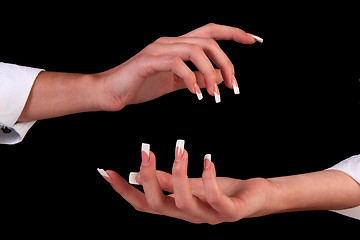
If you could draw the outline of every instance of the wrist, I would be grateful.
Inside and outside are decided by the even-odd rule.
[[[119,86],[119,84],[114,83],[114,79],[112,75],[114,69],[104,72],[95,74],[91,74],[90,77],[92,80],[94,88],[94,100],[93,104],[95,111],[118,111],[127,105],[125,100],[124,102],[124,97],[118,96],[120,94],[113,94],[118,91],[112,86]]]
[[[266,183],[266,187],[264,191],[265,197],[264,205],[261,212],[258,213],[258,216],[262,216],[272,214],[278,213],[282,212],[284,207],[283,202],[281,198],[281,185],[280,185],[275,181],[271,178],[269,179],[264,179]]]
[[[82,103],[78,103],[78,106],[82,106],[81,107],[78,112],[83,112],[100,111],[102,110],[101,105],[101,84],[102,86],[101,80],[95,75],[97,74],[82,74],[78,77],[77,81],[77,85],[75,86],[78,97]]]

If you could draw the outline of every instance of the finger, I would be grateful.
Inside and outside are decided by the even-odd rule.
[[[196,77],[196,81],[198,85],[200,88],[204,88],[206,87],[205,82],[205,78],[203,74],[199,71],[194,71],[194,73]],[[183,80],[176,76],[175,80],[176,79],[173,92],[174,91],[180,89],[187,88],[186,84],[185,83]],[[224,81],[221,73],[220,69],[215,69],[216,81],[216,82],[218,85]]]
[[[221,69],[221,72],[225,81],[225,84],[230,88],[232,88],[235,72],[233,64],[214,39],[210,38],[194,37],[165,37],[157,41],[164,43],[178,43],[182,42],[184,43],[195,44],[201,46],[207,56],[214,62],[217,67]]]
[[[216,83],[216,79],[215,70],[211,62],[200,45],[189,43],[184,42],[164,43],[158,41],[154,45],[151,50],[150,50],[152,54],[159,55],[167,55],[176,56],[180,57],[183,61],[191,61],[204,76],[207,90],[210,95],[214,95],[215,89],[214,84]]]
[[[185,37],[203,37],[212,38],[216,40],[231,40],[239,43],[246,44],[252,44],[256,41],[253,35],[249,34],[242,30],[238,28],[222,25],[210,23],[204,26],[194,30],[182,36]]]
[[[150,145],[142,143],[142,150],[141,154],[142,158],[142,161],[140,169],[141,177],[146,198],[148,206],[153,209],[158,208],[156,207],[152,208],[151,206],[155,204],[159,205],[165,202],[165,197],[161,189],[156,176],[156,159],[154,154],[150,150]]]
[[[158,170],[157,169],[156,174],[157,178],[159,183],[162,190],[173,193],[173,186],[172,175],[168,173]],[[133,172],[129,174],[133,176],[129,177],[129,182],[134,182],[131,184],[137,184],[142,185],[141,174],[136,172]]]
[[[142,163],[140,169],[141,178],[146,198],[147,206],[156,212],[165,215],[186,220],[186,221],[197,222],[200,220],[183,212],[176,207],[174,200],[174,198],[164,195],[161,189],[160,185],[156,176],[156,160],[155,156],[149,149],[150,147],[145,144],[146,146],[141,148],[145,150],[142,152]],[[146,153],[149,152],[149,155]]]
[[[193,197],[189,182],[189,180],[187,176],[188,154],[186,150],[183,150],[183,154],[177,158],[175,158],[172,171],[173,179],[173,184],[175,200],[176,206],[181,209],[188,209],[190,204],[193,204]]]
[[[216,177],[215,167],[211,160],[211,154],[206,154],[204,160],[204,169],[202,177],[206,196],[208,203],[223,216],[229,218],[234,215],[234,202],[228,197],[223,194],[220,189]]]
[[[124,179],[117,173],[113,171],[107,169],[107,173],[111,179],[111,185],[115,191],[119,194],[129,203],[137,210],[140,211],[152,213],[157,213],[151,209],[147,206],[147,204],[145,196],[142,192],[128,184],[125,179]]]
[[[176,147],[175,154],[175,158],[172,173],[173,179],[174,195],[176,207],[185,213],[196,218],[202,219],[206,222],[210,223],[214,223],[218,222],[219,214],[212,208],[206,203],[205,203],[198,198],[192,195],[192,191],[189,180],[187,176],[188,154],[186,150],[180,147]],[[182,144],[178,144],[179,140],[178,139],[177,146]]]

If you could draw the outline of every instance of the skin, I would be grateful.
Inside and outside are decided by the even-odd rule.
[[[232,88],[235,72],[231,62],[215,40],[230,40],[245,44],[252,44],[256,41],[252,36],[241,29],[214,24],[209,24],[179,37],[163,37],[150,44],[135,56],[118,66],[105,72],[92,74],[81,74],[50,72],[41,72],[36,79],[23,111],[17,122],[52,118],[76,113],[92,111],[119,111],[127,105],[145,102],[180,89],[187,88],[194,94],[204,87],[213,96],[218,84],[224,81],[227,87]],[[221,222],[234,221],[247,217],[255,217],[279,212],[324,209],[342,209],[360,205],[360,185],[343,172],[332,170],[271,179],[257,178],[245,180],[216,177],[215,166],[208,160],[204,160],[204,170],[202,178],[190,179],[186,175],[188,156],[185,149],[183,154],[175,156],[172,174],[156,171],[156,161],[154,153],[150,152],[149,156],[143,153],[141,169],[137,181],[144,186],[144,193],[131,186],[117,173],[109,170],[105,178],[122,197],[140,211],[165,215],[196,223],[216,224]],[[186,66],[185,61],[191,61],[199,71],[193,72]],[[174,193],[170,195],[164,195],[162,190]],[[215,70],[210,61],[210,59],[219,68]]]
[[[210,95],[214,96],[218,84],[224,81],[227,87],[232,88],[235,73],[233,65],[227,56],[217,44],[216,40],[230,40],[245,44],[252,44],[256,41],[251,35],[238,28],[214,24],[209,24],[178,37],[163,37],[148,45],[140,52],[127,61],[116,67],[105,72],[92,74],[81,74],[50,72],[41,72],[36,79],[24,109],[17,122],[30,121],[51,118],[82,112],[95,111],[119,111],[127,105],[149,101],[168,93],[187,87],[191,93],[199,92],[201,88],[205,88]],[[184,62],[191,61],[199,71],[191,71]],[[214,62],[218,69],[214,68],[210,60]]]
[[[349,208],[360,205],[360,185],[348,175],[340,171],[334,170],[328,170],[297,175],[265,179],[266,178],[255,178],[244,180],[222,177],[216,177],[216,173],[214,163],[205,158],[202,178],[187,178],[188,153],[185,149],[182,154],[175,153],[175,158],[171,174],[156,170],[156,159],[154,153],[150,151],[149,156],[143,152],[140,173],[136,176],[136,181],[143,186],[144,193],[130,185],[119,174],[110,170],[106,171],[109,177],[104,177],[119,194],[137,210],[148,213],[164,215],[185,220],[194,223],[205,223],[214,224],[237,221],[243,218],[264,216],[270,214],[285,212],[313,210],[333,210]],[[172,193],[169,195],[164,195],[163,190]]]

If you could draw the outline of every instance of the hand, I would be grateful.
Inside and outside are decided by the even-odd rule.
[[[227,26],[213,24],[209,24],[179,37],[163,37],[158,39],[129,60],[119,66],[102,73],[96,74],[96,77],[102,80],[100,95],[98,98],[102,109],[109,111],[117,111],[129,104],[133,104],[148,101],[178,89],[187,88],[201,99],[202,95],[200,88],[206,87],[208,93],[213,96],[217,94],[215,101],[220,102],[220,94],[217,85],[224,80],[227,87],[232,88],[237,88],[234,68],[231,62],[227,56],[217,44],[216,40],[232,40],[240,43],[251,44],[255,42],[257,37],[247,33],[240,29]],[[200,72],[192,72],[183,61],[191,61],[197,68]],[[220,70],[215,70],[210,60],[211,59]]]
[[[233,88],[235,93],[239,93],[233,65],[226,55],[214,40],[233,40],[247,45],[262,40],[237,28],[213,24],[209,24],[179,37],[166,37],[160,38],[123,64],[104,72],[95,74],[79,74],[44,71],[37,76],[23,110],[16,122],[25,122],[62,116],[76,113],[94,111],[117,111],[128,105],[148,101],[166,94],[186,87],[200,99],[203,97],[200,88],[205,87],[210,95],[215,95],[216,102],[220,102],[220,93],[217,85],[223,81],[229,88]],[[192,61],[199,71],[192,72],[183,61]],[[220,68],[215,70],[210,60]]]
[[[217,224],[223,222],[235,221],[247,217],[261,216],[269,213],[268,203],[271,202],[274,190],[274,185],[268,180],[261,178],[257,178],[246,180],[241,180],[223,177],[216,177],[215,167],[209,154],[205,156],[204,163],[204,168],[202,178],[193,178],[189,179],[187,176],[188,152],[178,144],[175,150],[175,160],[173,166],[172,175],[161,171],[156,171],[156,161],[154,153],[143,148],[142,155],[142,161],[140,172],[136,177],[136,181],[143,186],[145,194],[128,184],[120,175],[113,171],[109,170],[103,175],[106,180],[110,182],[113,188],[138,211],[164,215],[185,220],[194,223],[202,223]],[[164,195],[163,190],[173,194],[168,195]]]

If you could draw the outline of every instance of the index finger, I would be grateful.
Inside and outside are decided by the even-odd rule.
[[[206,25],[192,31],[182,36],[185,37],[197,37],[212,38],[216,40],[231,40],[239,43],[248,44],[252,44],[256,42],[256,40],[252,34],[249,34],[242,30],[238,28],[222,25],[211,23]]]

